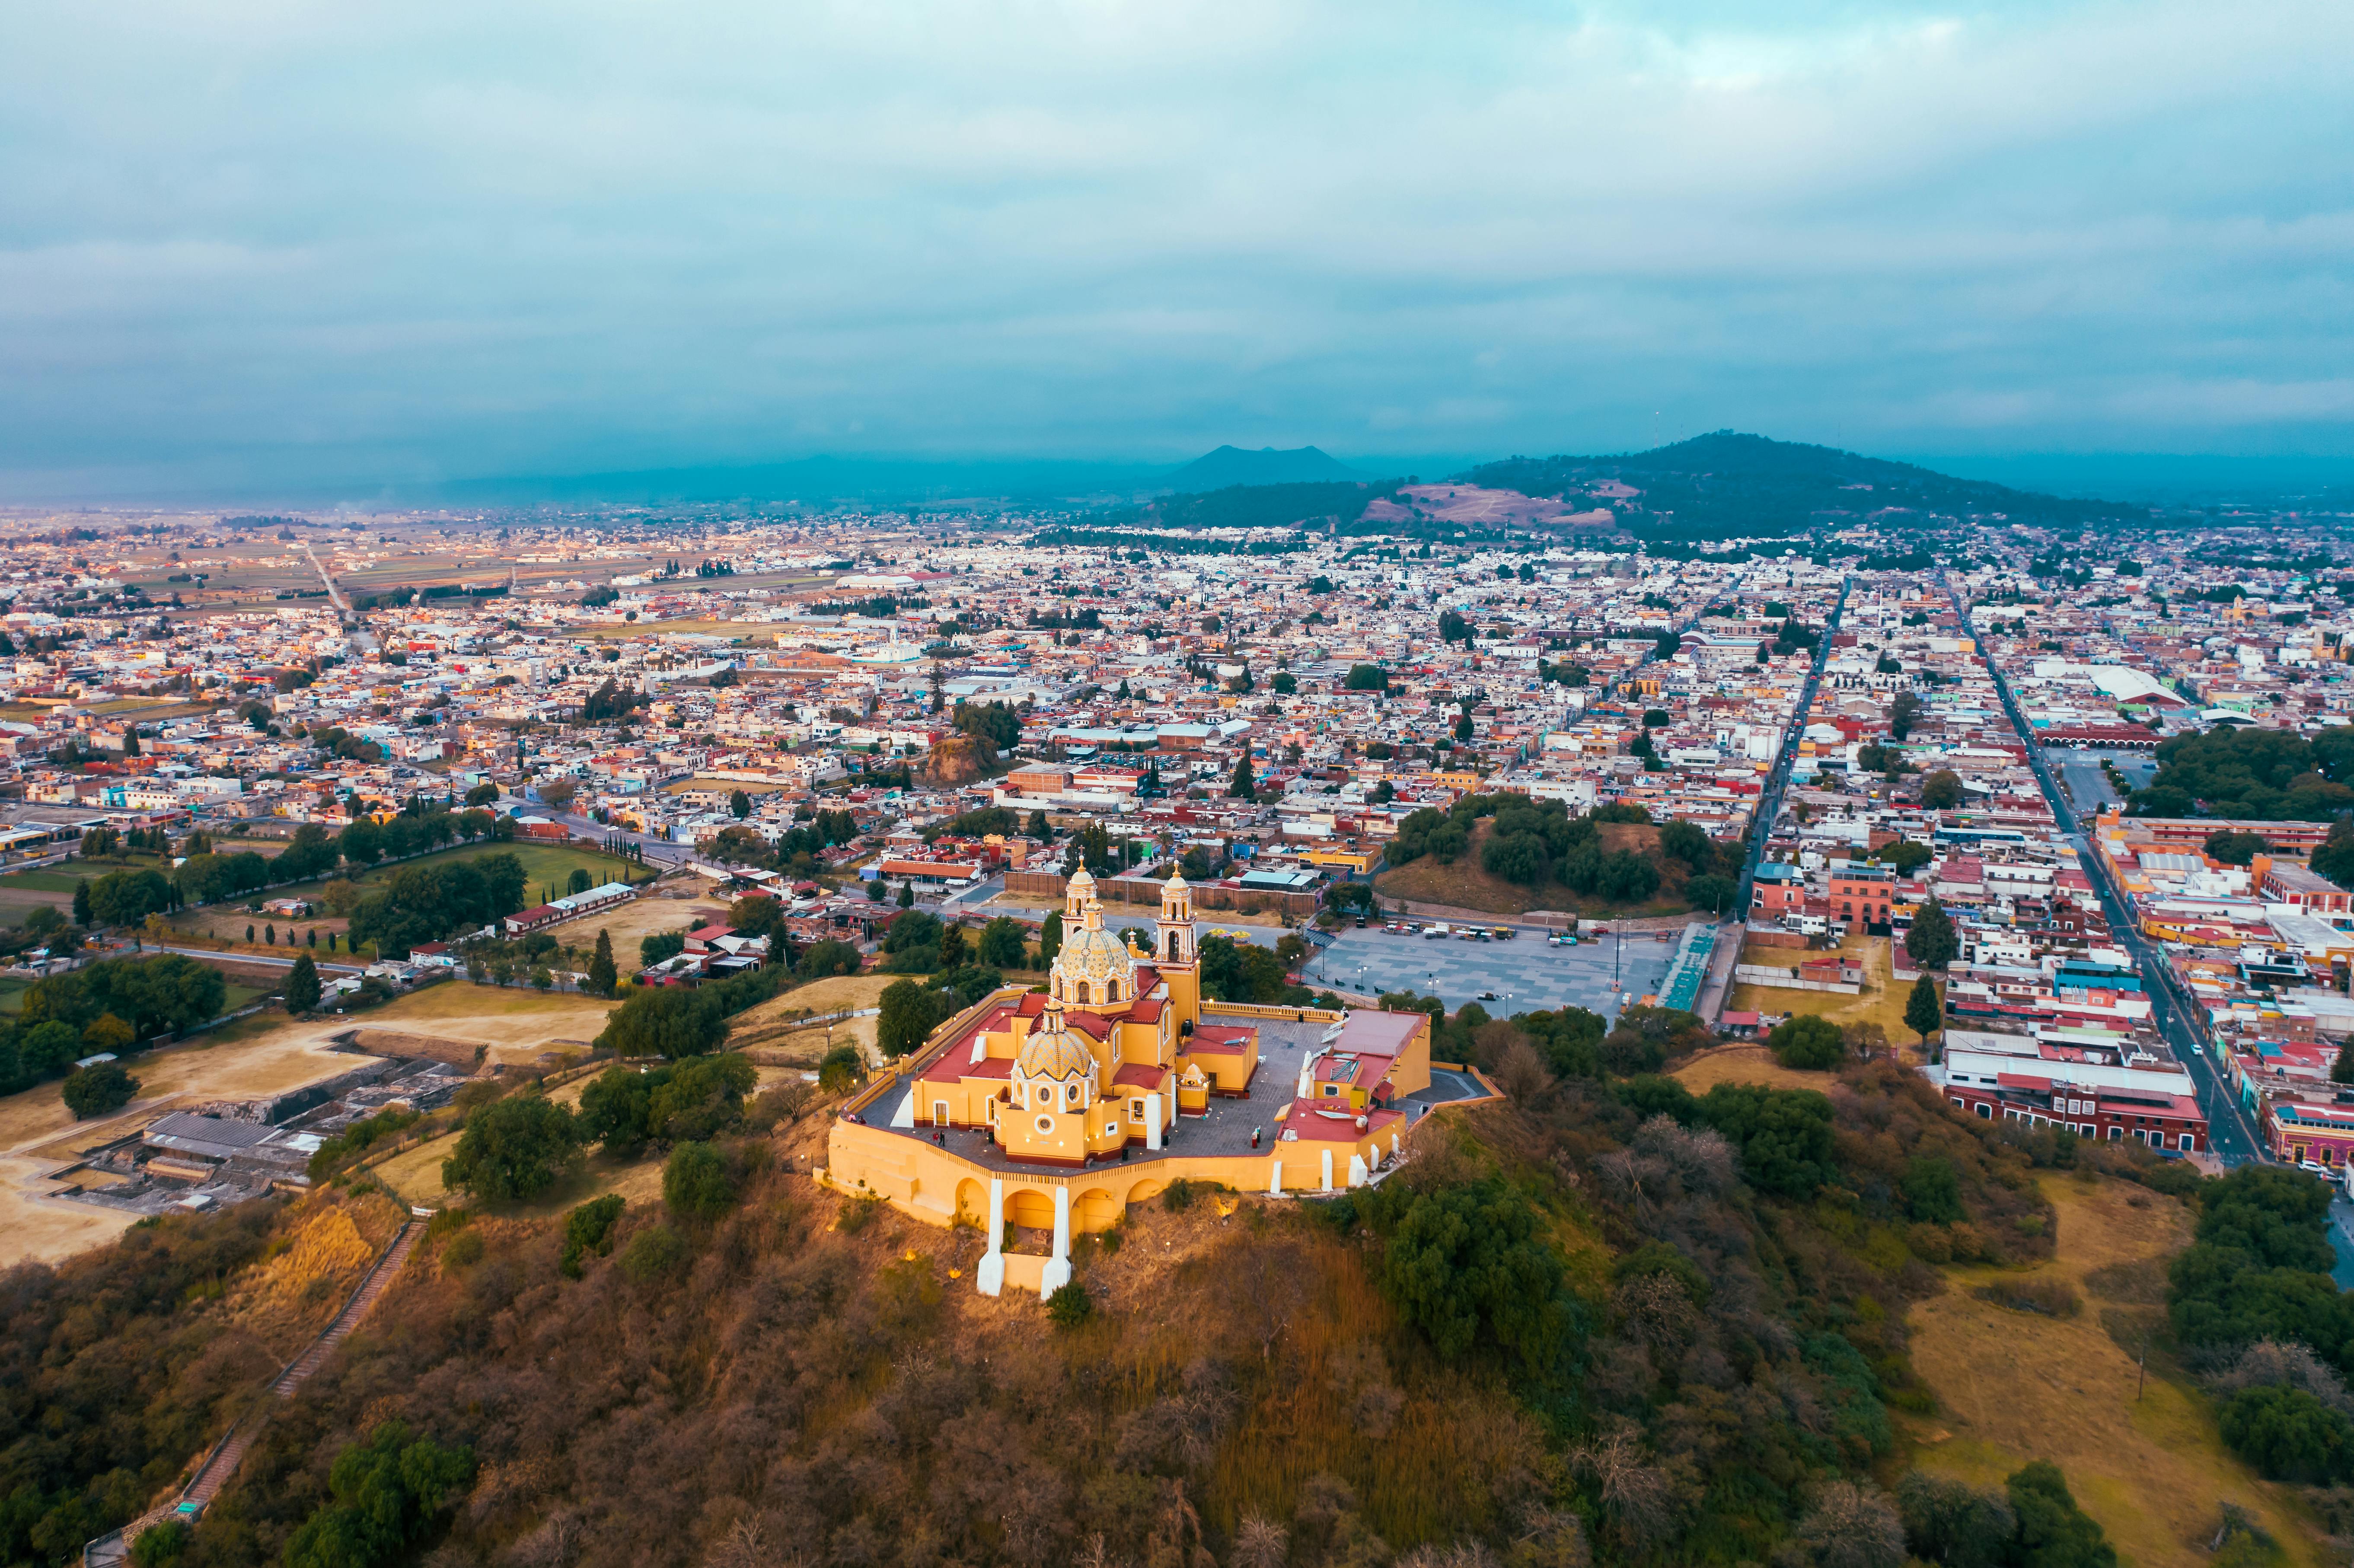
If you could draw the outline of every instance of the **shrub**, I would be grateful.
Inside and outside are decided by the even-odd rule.
[[[1978,1287],[1972,1293],[1976,1298],[2011,1310],[2058,1318],[2073,1318],[2081,1312],[2083,1302],[2077,1291],[2064,1280],[2047,1277],[2030,1277],[2001,1280]]]
[[[601,1256],[610,1251],[612,1231],[624,1211],[624,1200],[618,1194],[608,1193],[574,1208],[566,1216],[564,1246],[558,1266],[568,1277],[578,1278],[582,1275],[581,1260],[591,1252]]]
[[[1188,1179],[1181,1177],[1170,1182],[1163,1195],[1163,1204],[1172,1213],[1182,1213],[1190,1207],[1195,1196],[1195,1185]]]
[[[165,1568],[179,1562],[192,1538],[192,1531],[185,1520],[168,1519],[142,1531],[131,1543],[129,1558],[134,1568]]]
[[[663,1176],[664,1202],[673,1215],[682,1219],[709,1223],[733,1209],[738,1199],[737,1178],[726,1153],[709,1143],[688,1142],[680,1144],[666,1160]]]
[[[1096,1309],[1092,1295],[1080,1284],[1074,1281],[1061,1286],[1049,1296],[1046,1305],[1050,1319],[1057,1329],[1066,1330],[1075,1330],[1088,1321]]]
[[[638,1233],[621,1255],[619,1266],[632,1282],[642,1285],[652,1284],[677,1273],[692,1254],[684,1238],[667,1225],[656,1224]]]
[[[1766,1044],[1784,1066],[1802,1070],[1822,1070],[1837,1066],[1845,1055],[1844,1041],[1837,1026],[1820,1016],[1808,1014],[1789,1018],[1768,1033]]]
[[[449,1268],[462,1269],[479,1262],[484,1255],[485,1245],[480,1232],[470,1228],[460,1232],[442,1247],[440,1255],[442,1264]]]

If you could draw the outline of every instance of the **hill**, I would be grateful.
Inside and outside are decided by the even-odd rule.
[[[2146,1563],[2301,1568],[2320,1560],[2298,1499],[2219,1451],[2195,1387],[2156,1388],[2139,1417],[2107,1310],[2015,1360],[2003,1344],[2023,1279],[2066,1275],[2029,1303],[2142,1300],[2185,1227],[2125,1176],[2157,1179],[2157,1158],[1958,1117],[1919,1075],[1882,1063],[1695,1094],[1657,1072],[1706,1040],[1691,1015],[1633,1008],[1612,1028],[1575,1009],[1497,1021],[1469,1007],[1438,1024],[1442,1048],[1508,1086],[1510,1097],[1434,1112],[1387,1180],[1320,1202],[1175,1184],[1075,1246],[1077,1286],[1051,1319],[1034,1297],[981,1298],[970,1283],[985,1239],[813,1183],[832,1118],[807,1090],[737,1105],[723,1058],[665,1079],[642,1105],[680,1138],[663,1174],[567,1217],[530,1201],[444,1210],[369,1323],[269,1419],[185,1548],[186,1568],[426,1563],[440,1568],[870,1564],[914,1568],[1649,1568],[1659,1563],[1895,1568],[1909,1556],[1949,1567],[2084,1568],[2107,1562],[2104,1526]],[[241,1301],[332,1299],[341,1203],[361,1234],[390,1210],[373,1174],[355,1169],[305,1196],[158,1221],[66,1268],[13,1273],[0,1561],[62,1564],[90,1534],[154,1501],[275,1372],[275,1342],[240,1346],[220,1332]],[[2288,1555],[2206,1550],[2226,1500],[2253,1510]],[[597,1116],[617,1137],[637,1071],[613,1066]],[[2003,1317],[1956,1310],[1952,1287],[1985,1282]],[[530,1125],[563,1120],[525,1084],[511,1093]],[[1013,1226],[1007,1245],[1036,1253],[1049,1234]],[[2131,1250],[2099,1240],[2144,1217]],[[2005,1385],[2038,1378],[2032,1407]]]
[[[1555,879],[1532,887],[1511,881],[1484,868],[1482,854],[1496,828],[1492,821],[1481,820],[1472,826],[1467,849],[1449,862],[1432,854],[1379,873],[1374,891],[1384,900],[1401,900],[1504,915],[1521,915],[1537,909],[1575,912],[1585,918],[1645,917],[1686,913],[1691,906],[1683,891],[1691,874],[1682,863],[1659,852],[1658,827],[1611,822],[1599,830],[1605,851],[1630,850],[1649,859],[1660,875],[1655,895],[1633,905],[1577,893]]]
[[[2040,494],[1830,448],[1722,430],[1642,452],[1597,456],[1517,457],[1475,468],[1458,477],[1464,482],[1609,508],[1644,536],[1721,537],[1799,535],[1819,524],[1912,519],[1923,524],[1983,518],[2072,530],[2115,522],[2147,523],[2146,506]]]
[[[1255,451],[1224,445],[1177,470],[1166,482],[1179,493],[1196,493],[1231,487],[1352,481],[1363,476],[1313,446],[1289,450],[1264,448]]]

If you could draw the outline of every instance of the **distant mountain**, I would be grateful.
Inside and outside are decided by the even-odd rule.
[[[1312,446],[1291,450],[1267,448],[1253,451],[1225,444],[1179,469],[1163,482],[1179,493],[1199,493],[1242,485],[1268,485],[1361,480],[1366,477]]]
[[[2013,523],[2076,528],[2113,521],[2147,522],[2149,509],[2143,505],[2041,494],[1834,449],[1723,430],[1642,452],[1599,456],[1517,457],[1477,467],[1458,477],[1459,482],[1609,506],[1629,527],[1648,536],[1784,536],[1876,515],[1914,516],[1924,522],[1997,517]]]

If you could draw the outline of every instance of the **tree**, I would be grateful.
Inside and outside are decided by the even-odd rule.
[[[733,1209],[739,1198],[737,1179],[726,1156],[711,1144],[701,1142],[680,1143],[664,1164],[663,1192],[666,1208],[679,1219],[705,1223],[716,1220]]]
[[[1951,920],[1934,896],[1916,910],[1905,939],[1905,952],[1923,969],[1942,969],[1957,956],[1959,948],[1958,937]]]
[[[1388,677],[1385,671],[1379,665],[1361,662],[1352,665],[1344,679],[1343,690],[1352,692],[1365,691],[1386,693],[1388,686]]]
[[[1837,1066],[1845,1055],[1845,1043],[1836,1024],[1818,1015],[1805,1014],[1787,1019],[1769,1033],[1766,1044],[1784,1066],[1802,1070],[1820,1070]]]
[[[1042,924],[1038,960],[1041,968],[1049,967],[1058,953],[1063,938],[1063,919],[1061,910],[1053,910],[1048,913]]]
[[[1565,1346],[1567,1322],[1563,1300],[1564,1270],[1529,1202],[1492,1175],[1477,1182],[1370,1202],[1363,1211],[1377,1234],[1385,1234],[1381,1282],[1408,1321],[1425,1332],[1444,1359],[1460,1361],[1478,1346],[1494,1344],[1532,1370],[1548,1369]]]
[[[913,908],[916,900],[912,883],[903,883],[900,887],[896,906],[902,910]]]
[[[2341,1085],[2354,1084],[2354,1042],[2341,1047],[2333,1063],[2330,1076],[2332,1082]]]
[[[1911,1551],[1917,1556],[1942,1568],[2001,1568],[2016,1532],[2017,1521],[2005,1493],[1979,1490],[1960,1480],[1916,1470],[1906,1473],[1898,1483],[1895,1497]]]
[[[732,815],[739,821],[748,818],[751,811],[752,802],[748,793],[740,789],[732,792],[729,798],[728,808]]]
[[[1034,809],[1024,827],[1024,835],[1043,844],[1052,841],[1052,830],[1043,809]]]
[[[1941,768],[1925,776],[1921,789],[1921,800],[1925,806],[1938,810],[1951,809],[1959,805],[1963,792],[1961,779],[1953,770]]]
[[[141,1080],[130,1075],[119,1063],[108,1062],[77,1069],[63,1082],[62,1100],[78,1119],[87,1119],[114,1111],[132,1101],[141,1086]]]
[[[562,1107],[535,1093],[509,1097],[475,1108],[468,1117],[455,1152],[443,1162],[441,1176],[445,1187],[465,1188],[478,1199],[494,1202],[528,1201],[557,1182],[579,1150],[581,1139],[574,1117]]]
[[[876,1046],[887,1059],[902,1056],[919,1047],[943,1016],[935,999],[938,994],[903,978],[888,986],[879,999]]]
[[[2220,831],[2208,836],[2202,846],[2207,856],[2222,863],[2243,867],[2248,866],[2255,856],[2268,852],[2272,846],[2263,834],[2245,831]]]
[[[1926,845],[1908,839],[1894,841],[1875,853],[1877,858],[1899,874],[1908,875],[1933,859],[1932,850]]]
[[[179,899],[171,880],[152,868],[111,872],[93,883],[78,883],[75,896],[76,919],[86,926],[128,927],[140,925],[152,913],[164,913],[175,907]]]
[[[1732,878],[1715,874],[1705,874],[1689,878],[1684,888],[1685,900],[1695,909],[1705,909],[1722,917],[1738,893],[1738,883]]]
[[[1474,739],[1475,727],[1469,713],[1458,713],[1452,727],[1452,736],[1458,744],[1467,744]]]
[[[295,1530],[284,1549],[284,1568],[380,1568],[402,1560],[425,1535],[442,1510],[462,1494],[475,1469],[472,1450],[461,1446],[445,1446],[422,1438],[412,1441],[405,1425],[389,1421],[376,1427],[367,1444],[345,1446],[336,1457],[329,1473],[330,1499]]]
[[[1834,1160],[1833,1111],[1828,1097],[1812,1090],[1774,1090],[1759,1085],[1719,1084],[1694,1105],[1696,1118],[1724,1136],[1740,1154],[1744,1177],[1759,1191],[1787,1197],[1805,1197],[1839,1176]]]
[[[820,1090],[829,1094],[843,1092],[857,1083],[864,1072],[856,1046],[845,1044],[831,1048],[822,1060],[819,1070]]]
[[[300,953],[289,972],[284,990],[284,1001],[289,1012],[299,1014],[309,1013],[318,1007],[322,994],[322,987],[316,964],[308,950]]]
[[[72,909],[74,923],[86,928],[94,924],[92,905],[90,884],[87,880],[77,880],[72,897]]]
[[[980,963],[1002,969],[1022,968],[1026,955],[1025,933],[1022,924],[1010,916],[1001,916],[991,919],[981,932],[976,956]]]
[[[1818,1487],[1812,1506],[1792,1531],[1790,1545],[1800,1561],[1816,1568],[1897,1568],[1906,1557],[1906,1533],[1896,1507],[1875,1486],[1837,1479]]]
[[[2006,1482],[2011,1509],[2017,1519],[2017,1532],[2009,1562],[2016,1568],[2116,1568],[2117,1557],[2099,1525],[2075,1505],[2059,1468],[2045,1461],[2035,1461],[2011,1475]]]
[[[588,971],[589,989],[599,996],[612,996],[618,981],[618,970],[612,950],[609,930],[600,929]]]
[[[135,1033],[129,1023],[111,1012],[103,1012],[82,1030],[80,1038],[82,1046],[87,1054],[114,1054],[129,1050],[135,1042]]]
[[[1923,973],[1914,986],[1908,999],[1903,1019],[1904,1024],[1919,1035],[1925,1047],[1928,1035],[1942,1028],[1942,1008],[1935,981],[1930,974]]]
[[[1226,793],[1228,798],[1256,802],[1257,789],[1249,756],[1246,749],[1236,760]]]
[[[2327,1486],[2354,1473],[2354,1423],[2305,1389],[2274,1385],[2242,1389],[2221,1412],[2221,1432],[2229,1446],[2270,1479],[2311,1486]]]
[[[1890,733],[1893,738],[1901,743],[1907,739],[1919,716],[1922,705],[1918,697],[1911,690],[1899,693],[1891,704],[1888,716]]]

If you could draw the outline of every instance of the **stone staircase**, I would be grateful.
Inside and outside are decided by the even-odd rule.
[[[176,1516],[194,1520],[222,1490],[271,1414],[267,1406],[240,1419],[205,1458],[179,1498],[85,1545],[84,1568],[111,1568],[128,1561],[130,1542],[147,1529]],[[280,1372],[270,1387],[279,1398],[289,1398],[356,1329],[397,1277],[425,1232],[422,1221],[410,1220],[372,1267],[331,1324]]]

